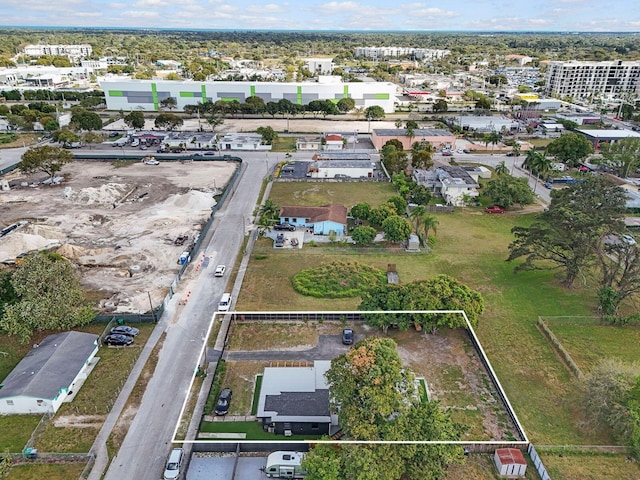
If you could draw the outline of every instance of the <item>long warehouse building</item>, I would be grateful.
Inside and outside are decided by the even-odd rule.
[[[393,112],[397,94],[397,86],[389,82],[317,83],[310,82],[290,83],[262,82],[210,82],[147,80],[124,80],[114,81],[104,80],[99,83],[105,93],[107,108],[111,110],[136,111],[158,111],[162,101],[170,97],[177,101],[177,110],[183,110],[186,105],[192,105],[208,101],[215,102],[219,100],[228,101],[236,100],[241,103],[245,103],[246,99],[252,96],[260,97],[267,103],[286,99],[296,104],[305,105],[315,100],[332,100],[336,102],[343,98],[353,98],[357,107],[381,106],[385,112]]]

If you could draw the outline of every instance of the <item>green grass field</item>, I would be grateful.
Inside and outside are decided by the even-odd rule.
[[[282,441],[282,435],[278,435],[264,431],[261,424],[257,421],[237,422],[202,422],[200,426],[200,433],[246,433],[246,440]],[[307,435],[292,435],[291,437],[287,437],[286,440],[312,440],[319,439],[321,436]]]

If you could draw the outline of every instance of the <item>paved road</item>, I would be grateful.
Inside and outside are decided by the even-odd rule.
[[[248,228],[268,164],[274,163],[276,159],[264,154],[242,154],[244,161],[242,174],[226,204],[216,215],[211,235],[202,251],[210,258],[209,267],[195,272],[193,267],[188,275],[181,281],[181,294],[175,295],[169,308],[158,324],[157,330],[167,330],[155,373],[149,382],[140,407],[118,454],[112,461],[104,479],[109,480],[161,478],[167,456],[171,448],[169,442],[173,434],[194,368],[198,364],[200,349],[213,313],[223,292],[227,290],[228,277],[218,278],[213,276],[213,266],[222,263],[232,266],[243,242],[243,228]],[[189,300],[186,306],[176,306],[177,301],[185,296],[190,291]],[[92,473],[92,478],[100,478],[98,471]]]

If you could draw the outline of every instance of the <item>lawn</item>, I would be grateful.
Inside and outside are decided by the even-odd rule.
[[[637,480],[640,476],[640,467],[637,461],[629,462],[627,455],[580,453],[572,454],[551,454],[538,451],[550,476],[554,480],[600,480],[604,479],[627,480]]]
[[[246,440],[261,440],[279,442],[283,441],[304,440],[313,440],[321,438],[320,436],[308,435],[293,435],[289,437],[285,437],[264,431],[261,424],[257,421],[248,421],[244,422],[240,421],[220,421],[218,422],[201,422],[200,429],[200,433],[246,433]]]
[[[366,202],[374,207],[383,203],[389,198],[396,194],[393,185],[389,183],[350,182],[346,183],[310,183],[288,182],[277,182],[273,184],[269,199],[281,206],[289,205],[316,206],[334,203],[345,205],[348,209],[360,202]]]
[[[22,452],[33,431],[41,419],[41,415],[0,415],[0,452],[18,453]]]
[[[85,463],[63,463],[59,464],[25,464],[12,467],[6,480],[30,480],[53,479],[74,479],[79,478],[86,465]]]
[[[626,362],[635,362],[638,358],[638,345],[640,345],[640,326],[629,326],[623,327],[596,323],[598,319],[544,318],[546,323],[583,372],[588,372],[601,358],[614,357]]]

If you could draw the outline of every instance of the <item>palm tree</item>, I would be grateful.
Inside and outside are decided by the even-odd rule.
[[[515,166],[517,159],[520,155],[521,153],[521,149],[520,144],[516,142],[512,147],[512,152],[514,159],[511,170],[511,174],[513,174],[513,170]]]
[[[501,138],[499,133],[495,131],[493,131],[489,133],[487,137],[487,141],[492,144],[492,155],[495,145],[500,142]]]
[[[495,168],[495,173],[499,176],[505,175],[508,174],[508,170],[506,166],[504,161],[501,161]]]
[[[535,163],[532,167],[536,170],[537,178],[534,188],[533,193],[535,194],[539,180],[541,175],[546,175],[551,170],[552,166],[552,161],[543,154],[536,153],[536,158]]]
[[[420,205],[411,209],[410,216],[411,220],[413,221],[416,232],[423,246],[427,246],[429,232],[432,231],[436,234],[436,228],[439,223],[434,215],[429,214],[424,205]]]
[[[262,227],[263,226],[269,228],[278,220],[278,216],[280,211],[280,207],[276,203],[269,199],[260,207],[260,217],[258,225]]]

